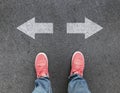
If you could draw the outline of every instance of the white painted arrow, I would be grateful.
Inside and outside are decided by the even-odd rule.
[[[77,34],[81,33],[85,34],[85,39],[87,39],[88,38],[102,29],[104,28],[102,27],[88,19],[89,18],[85,18],[85,23],[67,23],[67,33],[72,34]]]
[[[35,22],[35,18],[33,18],[29,20],[23,24],[16,28],[21,31],[27,35],[33,38],[34,40],[35,38],[35,34],[37,33],[50,34],[50,33],[53,34],[53,23],[37,23]]]

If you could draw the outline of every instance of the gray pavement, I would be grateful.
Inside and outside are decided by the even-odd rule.
[[[31,93],[34,88],[34,80],[36,79],[34,67],[34,61],[35,57],[39,52],[43,51],[48,55],[49,61],[50,80],[51,80],[54,93],[67,93],[67,89],[68,79],[70,68],[70,63],[71,57],[74,51],[78,50],[82,51],[85,56],[86,62],[86,67],[84,77],[87,81],[90,89],[92,93],[120,93],[120,69],[119,71],[120,65],[120,0],[0,0],[0,93]],[[31,38],[17,29],[17,27],[35,16],[37,22],[50,22],[54,23],[54,34],[36,34],[36,38],[35,40]],[[99,32],[87,39],[85,39],[84,34],[66,34],[66,22],[84,22],[85,17],[86,17],[95,22],[104,28]]]

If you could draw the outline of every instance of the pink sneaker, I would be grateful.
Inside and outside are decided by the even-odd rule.
[[[73,54],[72,59],[71,66],[72,66],[70,75],[77,74],[83,77],[84,68],[85,66],[84,57],[82,53],[78,51],[77,51]]]
[[[37,78],[49,76],[48,67],[48,59],[45,53],[39,53],[36,57],[35,62],[35,66],[37,77]]]

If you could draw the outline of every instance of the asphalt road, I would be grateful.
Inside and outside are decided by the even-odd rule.
[[[31,93],[34,88],[34,80],[36,79],[34,67],[34,61],[35,57],[39,52],[43,51],[48,55],[49,61],[50,80],[51,80],[54,93],[67,93],[67,89],[68,79],[70,68],[70,63],[71,57],[74,51],[78,50],[82,51],[85,56],[86,63],[86,67],[84,77],[87,81],[90,89],[92,93],[120,93],[120,0],[0,0],[0,93]],[[17,27],[35,16],[37,22],[50,22],[54,23],[54,34],[36,34],[36,38],[35,40],[31,38],[17,29]],[[66,22],[84,22],[85,17],[86,17],[95,22],[104,28],[99,32],[87,39],[85,39],[84,34],[66,34]]]

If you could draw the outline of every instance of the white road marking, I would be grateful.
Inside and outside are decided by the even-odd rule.
[[[53,34],[53,23],[37,23],[35,22],[35,18],[33,18],[29,20],[23,24],[17,27],[17,29],[21,31],[27,35],[33,38],[34,40],[35,38],[35,34],[38,33],[49,34]]]
[[[81,33],[85,34],[85,39],[87,39],[88,38],[102,29],[104,28],[99,25],[93,22],[87,18],[85,18],[85,23],[67,23],[67,33],[70,34],[77,34]]]

